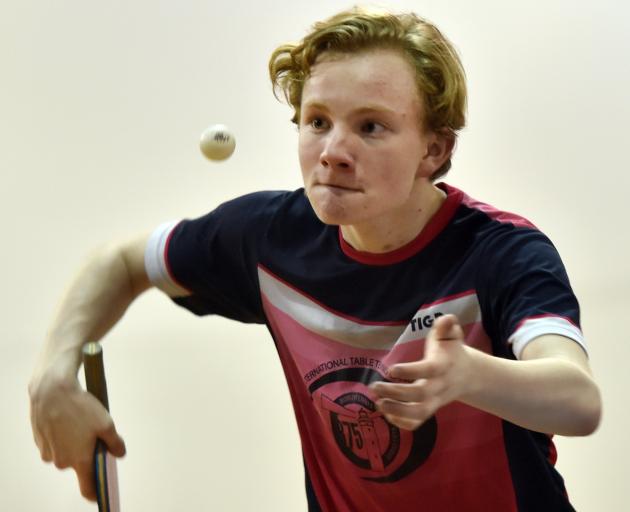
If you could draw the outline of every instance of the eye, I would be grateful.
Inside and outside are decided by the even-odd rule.
[[[314,117],[309,121],[310,126],[316,130],[322,130],[327,128],[328,124],[323,118],[319,117]]]
[[[375,121],[365,121],[361,126],[361,132],[365,134],[377,134],[381,132],[385,129],[384,125]]]

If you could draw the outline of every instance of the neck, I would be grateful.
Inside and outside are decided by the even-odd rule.
[[[445,192],[430,183],[417,192],[413,200],[396,212],[365,224],[345,225],[340,226],[341,232],[345,241],[358,251],[379,254],[393,251],[407,244],[416,238],[434,215],[440,208],[446,197]]]

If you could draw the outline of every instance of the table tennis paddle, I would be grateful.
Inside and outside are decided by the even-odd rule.
[[[97,440],[94,452],[94,460],[95,486],[97,493],[97,500],[99,512],[120,512],[118,482],[116,463],[115,457],[110,454],[104,442]],[[109,412],[109,406],[103,360],[103,353],[102,346],[97,342],[85,343],[83,350],[83,360],[87,390],[99,400]]]

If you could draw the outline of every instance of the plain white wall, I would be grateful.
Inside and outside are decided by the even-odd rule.
[[[100,243],[148,230],[164,220],[199,215],[224,200],[257,189],[294,188],[300,185],[291,112],[272,97],[266,69],[268,56],[278,43],[299,38],[313,22],[351,4],[337,1],[280,0],[276,2],[152,1],[3,1],[0,5],[0,173],[1,271],[0,400],[4,412],[0,427],[0,510],[95,511],[80,497],[73,472],[60,472],[41,462],[30,436],[26,387],[34,360],[60,295],[85,256]],[[394,9],[413,10],[435,22],[459,48],[469,77],[469,124],[461,135],[449,180],[475,197],[529,217],[557,243],[583,306],[583,326],[591,348],[592,365],[604,394],[605,416],[599,432],[586,439],[559,439],[559,466],[579,511],[624,510],[628,464],[627,362],[630,358],[627,337],[629,235],[625,221],[630,162],[628,154],[630,9],[622,0],[577,1],[390,1]],[[129,448],[119,467],[124,510],[305,510],[301,456],[286,385],[272,343],[264,329],[211,318],[197,319],[152,290],[140,299],[107,338],[105,351],[112,411]],[[221,165],[205,162],[196,145],[202,129],[216,121],[230,125],[238,138],[235,156]]]

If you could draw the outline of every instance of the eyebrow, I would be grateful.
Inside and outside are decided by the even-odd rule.
[[[373,104],[369,104],[352,111],[352,114],[367,114],[371,113],[392,114],[398,114],[398,112],[388,108],[379,105]],[[327,112],[331,111],[325,104],[318,102],[309,102],[301,106],[303,110],[310,108]]]

